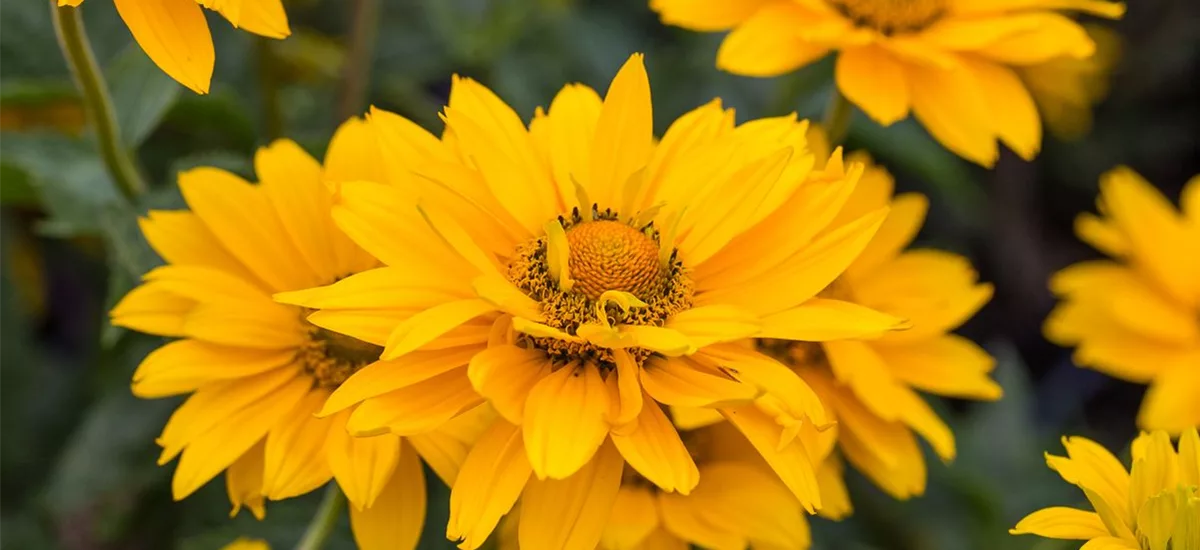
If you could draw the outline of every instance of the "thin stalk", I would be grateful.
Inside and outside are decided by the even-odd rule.
[[[822,124],[827,134],[831,147],[842,145],[847,135],[853,111],[853,106],[843,94],[835,87],[832,98],[825,111]]]
[[[345,498],[335,481],[334,483],[330,483],[316,513],[312,519],[301,540],[294,550],[319,550],[324,547],[330,537],[345,504]]]
[[[375,44],[377,40],[380,15],[380,0],[354,0],[350,3],[352,12],[351,26],[348,33],[347,57],[344,68],[336,113],[338,124],[351,117],[362,114],[366,102],[371,69],[373,62]]]
[[[122,194],[132,203],[147,189],[137,170],[130,153],[124,146],[112,101],[87,37],[79,8],[74,7],[58,6],[55,0],[50,0],[52,18],[58,42],[80,92],[88,119],[95,132],[103,161]]]

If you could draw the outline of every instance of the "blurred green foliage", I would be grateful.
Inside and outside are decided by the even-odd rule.
[[[287,135],[318,156],[342,116],[344,69],[357,52],[347,48],[353,1],[297,0],[287,3],[293,35],[284,42],[260,40],[210,16],[218,56],[211,96],[195,96],[163,75],[134,44],[109,2],[90,0],[83,8],[91,39],[110,86],[122,131],[152,189],[135,207],[120,200],[81,121],[79,102],[54,38],[46,1],[5,2],[0,20],[0,97],[6,121],[0,134],[1,257],[0,302],[0,545],[5,549],[215,549],[241,535],[267,538],[278,550],[298,541],[321,495],[270,504],[264,523],[244,514],[230,521],[221,477],[182,503],[173,503],[168,489],[172,466],[156,467],[155,437],[179,400],[139,401],[127,389],[132,370],[161,340],[107,326],[105,311],[159,260],[137,231],[135,216],[149,208],[181,208],[174,175],[191,166],[216,165],[251,178],[254,149]],[[922,243],[970,254],[999,289],[997,302],[966,329],[1000,358],[996,373],[1007,394],[996,404],[938,403],[959,436],[959,458],[945,466],[930,453],[929,493],[909,502],[893,502],[856,474],[850,479],[857,514],[840,525],[815,519],[817,549],[1067,549],[1075,546],[1005,533],[1022,515],[1044,505],[1081,503],[1081,496],[1046,469],[1041,452],[1056,449],[1059,433],[1083,431],[1117,447],[1129,438],[1139,391],[1070,367],[1065,353],[1040,342],[1036,328],[1050,303],[1043,284],[1049,271],[1084,253],[1069,235],[1071,216],[1088,207],[1098,173],[1122,161],[1171,186],[1195,172],[1196,68],[1200,66],[1196,35],[1177,21],[1197,20],[1193,3],[1147,0],[1131,10],[1128,60],[1089,140],[1074,145],[1051,142],[1034,166],[1006,158],[994,173],[982,172],[941,148],[910,121],[885,129],[856,114],[848,144],[868,149],[899,176],[900,188],[927,192],[934,206]],[[782,79],[758,80],[725,75],[712,68],[719,37],[662,27],[642,0],[385,0],[379,10],[377,41],[368,47],[369,103],[400,113],[437,132],[451,73],[479,78],[527,117],[567,82],[583,82],[602,89],[631,51],[647,52],[658,132],[682,113],[719,95],[743,119],[796,112],[815,119],[827,102],[833,65],[826,60]],[[443,539],[448,490],[433,483],[423,548],[451,548]],[[345,517],[330,548],[353,548]]]

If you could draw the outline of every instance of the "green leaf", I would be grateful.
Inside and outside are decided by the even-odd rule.
[[[3,133],[0,137],[0,151],[6,162],[24,171],[30,178],[29,182],[50,216],[38,227],[42,233],[61,237],[101,233],[99,212],[116,207],[121,201],[92,142],[86,139],[44,133],[22,134]]]
[[[128,148],[135,149],[152,133],[178,98],[182,87],[159,69],[136,44],[130,44],[105,67],[105,74],[116,111],[123,141]]]

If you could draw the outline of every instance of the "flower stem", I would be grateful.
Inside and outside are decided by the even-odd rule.
[[[310,523],[300,542],[296,545],[295,550],[319,550],[324,547],[331,535],[345,503],[345,498],[337,484],[334,482],[329,485],[316,513]]]
[[[104,163],[120,191],[131,203],[147,189],[138,172],[130,154],[122,142],[115,111],[107,86],[103,79],[88,40],[79,8],[58,6],[54,0],[50,0],[51,12],[58,42],[80,92],[89,121],[94,129]]]
[[[835,87],[832,98],[825,111],[822,124],[826,132],[831,146],[835,147],[842,145],[847,135],[851,118],[853,107],[844,95]]]
[[[274,140],[283,136],[284,130],[284,117],[279,95],[280,91],[280,85],[274,50],[273,39],[262,37],[255,37],[255,52],[257,56],[264,128],[268,140]]]
[[[379,0],[353,0],[350,4],[352,12],[352,20],[348,35],[350,42],[347,47],[347,56],[342,77],[342,87],[339,92],[336,125],[351,117],[362,114],[367,97],[368,87],[379,23]]]

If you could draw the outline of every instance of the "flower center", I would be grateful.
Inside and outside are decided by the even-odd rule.
[[[629,292],[643,300],[655,294],[663,282],[658,256],[659,244],[643,232],[621,222],[610,220],[599,220],[573,225],[566,234],[569,247],[569,271],[577,286],[577,290],[593,300],[598,299],[605,291],[612,290]]]
[[[369,364],[378,360],[383,351],[382,347],[372,344],[310,324],[308,341],[300,348],[299,357],[306,373],[313,377],[315,387],[336,388],[357,371]]]
[[[683,266],[674,253],[665,261],[660,260],[659,234],[652,223],[639,229],[623,222],[614,212],[593,210],[586,220],[577,210],[559,220],[566,233],[568,248],[567,267],[573,284],[566,289],[560,287],[549,266],[547,237],[538,237],[520,245],[508,267],[508,279],[540,304],[546,325],[574,336],[582,324],[663,326],[669,317],[690,307],[694,291],[692,281],[685,275]],[[583,364],[597,364],[604,372],[615,367],[611,349],[582,341],[570,341],[558,338],[521,335],[521,341],[545,351],[557,365],[577,361]],[[600,300],[605,291],[628,292],[644,302],[644,307],[625,308]],[[628,348],[639,365],[652,354],[648,349]]]
[[[947,0],[828,0],[833,7],[860,26],[872,28],[886,35],[917,31],[929,26],[943,15],[947,8]]]

